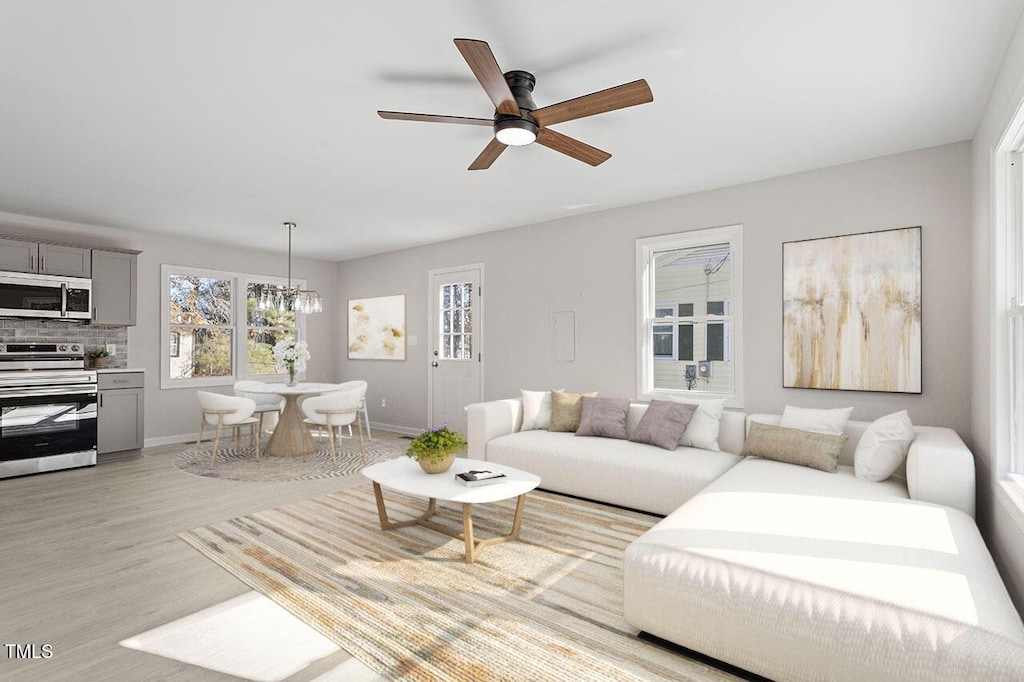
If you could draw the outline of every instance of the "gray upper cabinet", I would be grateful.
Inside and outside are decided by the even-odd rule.
[[[23,240],[0,238],[0,270],[4,271],[25,272],[37,272],[38,254],[38,243]]]
[[[39,266],[38,273],[62,276],[84,277],[89,278],[91,273],[91,250],[86,248],[44,243],[38,244]]]
[[[135,326],[137,318],[137,254],[92,249],[92,274],[93,322],[99,324]]]
[[[42,243],[17,239],[0,238],[0,270],[46,274],[61,276],[90,277],[91,269],[91,252],[89,248],[56,244]]]

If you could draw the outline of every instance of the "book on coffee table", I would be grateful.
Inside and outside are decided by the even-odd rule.
[[[455,479],[460,482],[468,486],[477,486],[498,483],[506,479],[505,474],[489,470],[472,470],[455,474]]]

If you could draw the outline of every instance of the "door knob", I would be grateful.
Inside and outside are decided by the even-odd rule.
[[[431,366],[435,368],[439,366],[439,363],[436,361],[432,361]]]

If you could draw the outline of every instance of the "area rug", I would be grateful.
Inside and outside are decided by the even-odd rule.
[[[180,537],[246,584],[269,597],[386,678],[423,681],[562,680],[734,680],[729,674],[641,639],[622,617],[621,555],[629,542],[657,522],[655,517],[543,492],[528,494],[520,541],[486,547],[473,564],[465,564],[463,542],[419,526],[381,532],[371,487],[366,485],[181,533]],[[474,526],[481,536],[506,533],[513,513],[512,502],[474,506]],[[392,520],[418,516],[425,503],[384,491]],[[461,528],[461,510],[441,504],[441,522]]]
[[[337,461],[333,461],[326,438],[317,451],[306,458],[298,457],[276,457],[262,453],[259,462],[255,458],[252,448],[247,446],[247,440],[244,436],[241,440],[241,448],[235,449],[233,440],[223,439],[212,467],[209,460],[212,443],[204,441],[198,450],[191,446],[176,455],[173,461],[175,467],[190,474],[211,478],[240,481],[263,482],[321,479],[354,474],[361,470],[364,466],[357,440],[343,439],[338,448]],[[373,441],[365,441],[366,461],[367,465],[404,455],[410,441],[395,434],[374,431]],[[267,446],[265,436],[261,448]]]

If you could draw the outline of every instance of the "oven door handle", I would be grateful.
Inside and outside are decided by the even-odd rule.
[[[89,395],[95,397],[98,391],[96,384],[67,384],[59,386],[33,387],[18,387],[0,388],[0,400],[7,398],[18,398],[43,396],[78,395]]]

